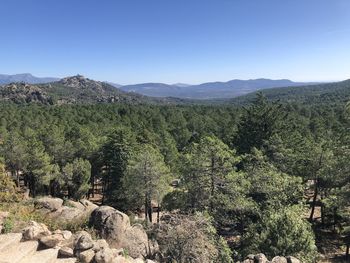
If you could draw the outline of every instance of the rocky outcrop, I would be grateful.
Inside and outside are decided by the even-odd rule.
[[[278,256],[277,256],[273,258],[271,262],[274,263],[287,263],[287,258]]]
[[[302,262],[298,259],[294,257],[290,256],[285,257],[281,256],[275,256],[270,262],[267,258],[263,253],[260,253],[255,255],[253,254],[249,254],[244,261],[241,262],[244,263],[300,263]]]
[[[53,104],[53,99],[41,88],[35,85],[32,85],[24,83],[14,83],[1,87],[0,85],[0,100],[7,101],[11,101],[17,103],[32,103]]]
[[[149,243],[147,235],[145,231],[141,225],[135,225],[131,226],[129,218],[127,215],[111,207],[107,206],[102,206],[93,211],[91,215],[89,223],[98,233],[102,238],[106,239],[110,246],[117,249],[123,248],[128,251],[128,254],[132,257],[136,258],[141,257],[146,257],[149,253]]]
[[[43,197],[34,201],[35,208],[38,209],[42,209],[50,211],[48,212],[53,212],[58,210],[62,207],[63,203],[63,200],[59,198]]]
[[[39,262],[48,263],[73,263],[75,262],[86,263],[156,263],[147,259],[146,261],[142,258],[123,257],[129,253],[121,249],[111,248],[105,239],[94,240],[88,232],[84,231],[80,231],[74,234],[69,231],[65,231],[57,230],[50,232],[45,225],[33,221],[24,229],[22,233],[13,233],[4,235],[0,235],[0,263],[35,263]]]
[[[38,223],[34,221],[31,221],[27,227],[23,229],[23,239],[26,240],[38,240],[43,237],[51,235],[51,233],[45,224]]]
[[[98,206],[87,200],[81,200],[78,202],[72,201],[70,200],[65,202],[63,206],[64,201],[61,198],[43,197],[34,201],[35,208],[51,218],[55,219],[59,221],[66,221],[64,222],[78,220],[84,218],[88,218],[94,209],[96,209]]]
[[[83,89],[88,89],[93,90],[100,93],[104,93],[106,92],[103,87],[103,83],[99,81],[95,81],[85,77],[81,75],[77,75],[75,76],[67,77],[60,80],[57,82],[60,84],[71,88],[85,90]]]

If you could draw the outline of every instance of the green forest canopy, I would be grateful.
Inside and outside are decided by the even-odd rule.
[[[0,104],[0,133],[1,159],[7,169],[18,182],[22,176],[32,196],[47,194],[78,199],[86,195],[97,180],[101,180],[103,187],[103,201],[127,212],[138,211],[143,205],[149,210],[151,199],[159,199],[164,209],[181,211],[185,214],[207,213],[219,235],[229,229],[231,234],[242,237],[240,244],[229,244],[237,259],[252,253],[264,252],[271,256],[290,254],[309,262],[313,261],[316,254],[315,235],[309,223],[315,224],[314,209],[318,196],[322,207],[321,224],[342,230],[349,225],[347,206],[349,199],[350,172],[347,163],[349,155],[349,120],[341,100],[329,107],[326,103],[308,105],[271,102],[259,94],[246,108],[227,105],[208,106],[200,105],[186,105],[118,104],[114,103],[61,105],[21,104],[4,103]],[[314,195],[310,202],[311,212],[309,222],[297,216],[306,203],[304,191],[311,181]],[[272,244],[267,250],[265,241],[280,238],[286,245]],[[169,186],[172,179],[180,179],[179,187],[172,190]],[[135,190],[133,182],[145,182],[145,188]],[[280,223],[288,217],[288,225]],[[299,244],[307,244],[307,249],[301,248]],[[287,235],[291,234],[296,235],[292,240]],[[134,202],[141,198],[146,202]],[[278,232],[282,225],[286,229]]]

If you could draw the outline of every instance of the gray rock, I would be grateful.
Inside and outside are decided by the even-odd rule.
[[[78,218],[82,216],[83,214],[83,213],[80,209],[71,207],[63,206],[61,210],[60,209],[58,214],[53,216],[55,217],[62,221],[73,221],[73,220]]]
[[[45,236],[51,235],[51,233],[48,229],[46,225],[39,223],[38,223],[34,221],[30,221],[29,225],[25,228],[22,231],[24,240],[37,240]]]
[[[274,263],[287,263],[287,259],[284,257],[277,256],[273,258],[271,262]]]
[[[124,251],[124,249],[120,248],[121,249],[111,248],[112,252],[113,252],[113,256],[115,257],[123,255]]]
[[[121,242],[121,246],[126,250],[127,250],[129,255],[134,258],[142,257],[146,257],[148,254],[148,237],[142,226],[138,224],[137,224],[132,227],[131,227],[126,230]]]
[[[129,217],[125,214],[111,207],[107,206],[101,206],[93,211],[90,218],[90,225],[94,227],[102,237],[109,241],[112,240],[117,246],[120,242],[120,238],[124,233],[129,226],[130,228],[130,222]]]
[[[95,255],[95,262],[98,263],[112,263],[114,256],[113,251],[109,248],[101,248]]]
[[[129,217],[125,214],[111,207],[107,206],[101,206],[93,211],[90,218],[90,226],[94,227],[102,238],[106,239],[109,244],[111,248],[123,248],[128,251],[129,255],[134,258],[142,257],[146,257],[148,253],[148,238],[146,233],[141,225],[130,226],[130,222]]]
[[[85,211],[91,211],[91,212],[97,208],[99,207],[97,205],[93,203],[88,200],[84,199],[81,200],[79,202],[85,207]]]
[[[59,234],[52,234],[54,235],[45,236],[41,237],[39,241],[47,247],[52,248],[53,248],[59,245],[64,239],[63,235]]]
[[[44,213],[51,218],[60,221],[67,221],[69,222],[83,218],[89,218],[93,210],[97,208],[98,206],[87,200],[82,200],[77,202],[70,200],[66,201],[67,205],[63,205],[63,200],[58,198],[44,197],[35,201],[35,208]]]
[[[74,241],[74,249],[78,251],[82,251],[90,249],[94,246],[94,243],[89,233],[85,231],[79,231],[78,233],[77,231]]]
[[[85,210],[85,206],[82,203],[71,200],[67,200],[65,203],[66,206],[79,209],[79,210],[83,211]]]
[[[59,250],[58,254],[60,255],[58,256],[65,257],[74,257],[74,253],[72,248],[68,247],[61,247]]]
[[[268,260],[264,254],[262,253],[258,253],[260,254],[255,255],[254,260],[255,263],[264,263],[268,262]]]
[[[100,240],[96,240],[94,243],[93,250],[96,252],[102,249],[110,248],[109,247],[109,245],[106,240],[102,239],[98,239]]]
[[[288,256],[287,258],[286,256],[287,262],[288,263],[300,263],[302,262],[298,259],[292,256]]]
[[[113,263],[134,263],[134,260],[130,258],[124,258],[123,256],[119,256],[115,258],[114,258],[112,262]]]
[[[57,211],[58,210],[62,207],[63,201],[63,200],[59,198],[43,197],[34,201],[35,208],[40,209],[45,209],[51,212]]]
[[[71,238],[72,236],[72,232],[67,230],[63,230],[65,231],[62,231],[62,235],[65,240],[67,240]]]
[[[80,263],[89,263],[93,262],[95,254],[95,252],[91,249],[87,250],[84,251],[80,252],[79,251],[78,258]]]

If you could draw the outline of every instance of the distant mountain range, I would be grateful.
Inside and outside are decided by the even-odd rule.
[[[40,78],[41,77],[36,77],[29,73],[22,73],[24,74],[20,74],[10,75],[0,74],[0,85],[12,83],[17,82],[24,82],[29,84],[33,84],[46,83],[53,82],[59,80],[59,78],[46,77]]]
[[[262,79],[240,80],[237,79],[226,82],[210,82],[197,85],[192,85],[181,83],[172,84],[156,83],[144,83],[132,85],[122,85],[110,82],[104,82],[107,84],[127,92],[132,92],[151,97],[171,97],[183,99],[207,99],[232,98],[244,95],[259,90],[280,87],[290,87],[310,85],[318,83],[294,82],[287,79],[273,80],[260,78]],[[9,75],[0,74],[0,85],[18,82],[23,82],[29,84],[34,84],[49,83],[58,81],[58,78],[42,78],[36,77],[28,73],[23,74]]]
[[[317,83],[294,82],[286,79],[276,80],[264,79],[240,80],[236,79],[226,82],[210,82],[197,85],[177,84],[170,85],[161,83],[147,83],[131,85],[119,86],[119,88],[125,91],[132,92],[155,97],[174,97],[188,99],[205,99],[228,98],[232,98],[250,93],[259,90],[278,87],[291,87],[308,85]]]
[[[108,84],[108,83],[92,80],[80,75],[75,75],[77,76],[67,77],[53,82],[41,84],[30,84],[23,82],[15,82],[3,85],[0,86],[0,101],[5,102],[10,102],[19,104],[36,103],[51,105],[86,103],[92,104],[95,103],[125,103],[130,104],[153,103],[159,103],[163,104],[174,103],[179,104],[183,103],[181,99],[169,98],[153,98],[135,93],[131,93],[123,91]]]

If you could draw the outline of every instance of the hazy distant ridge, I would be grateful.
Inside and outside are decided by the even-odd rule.
[[[317,83],[296,82],[286,79],[274,80],[261,78],[259,79],[242,80],[236,79],[225,82],[210,82],[197,85],[192,85],[180,83],[175,84],[153,83],[145,83],[130,85],[122,85],[110,82],[104,82],[126,92],[132,92],[152,97],[171,97],[183,99],[207,99],[228,98],[232,98],[248,94],[260,90],[281,87],[288,87],[303,86]],[[36,77],[27,72],[23,74],[9,75],[0,74],[0,85],[16,82],[24,82],[30,84],[48,83],[57,81],[60,79],[50,77],[42,78]]]
[[[296,82],[286,79],[275,80],[267,79],[240,80],[236,79],[226,82],[212,82],[195,85],[171,85],[160,83],[146,83],[131,85],[119,86],[119,88],[125,91],[132,92],[155,97],[172,97],[196,99],[230,98],[231,98],[243,95],[259,90],[271,88],[281,87],[302,86],[315,83]]]
[[[25,73],[21,74],[9,75],[4,74],[0,74],[0,85],[12,83],[17,82],[24,82],[30,84],[36,84],[53,82],[59,80],[59,78],[47,77],[36,77],[29,73]]]

